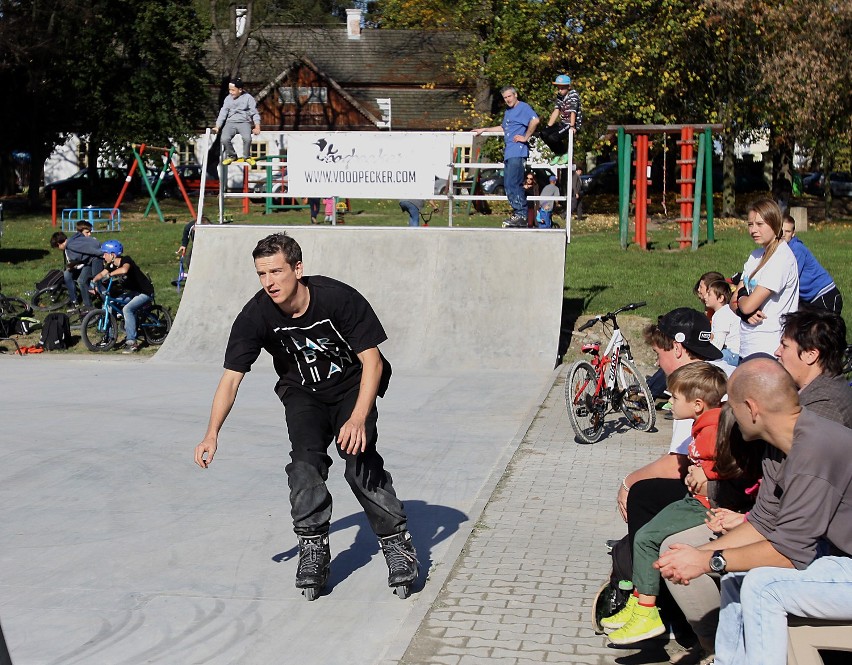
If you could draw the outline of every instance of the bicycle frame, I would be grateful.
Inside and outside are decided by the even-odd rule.
[[[622,351],[624,347],[625,340],[616,322],[612,334],[603,354],[599,356],[592,351],[592,364],[595,368],[596,378],[595,396],[599,396],[602,390],[611,389],[616,385],[616,376],[621,363]],[[577,396],[585,389],[585,385],[583,385]],[[627,351],[629,356],[629,347]]]
[[[609,411],[622,411],[627,418],[629,426],[642,431],[649,431],[653,426],[655,419],[650,392],[644,379],[633,364],[629,344],[618,326],[617,315],[622,312],[634,310],[646,304],[642,302],[629,304],[615,311],[590,319],[577,330],[584,331],[599,323],[604,324],[604,333],[608,331],[607,323],[612,325],[610,336],[602,355],[600,342],[584,344],[582,350],[592,355],[590,361],[580,360],[574,363],[568,371],[565,387],[566,404],[571,423],[577,437],[586,443],[593,443],[598,441],[603,431],[604,418]]]

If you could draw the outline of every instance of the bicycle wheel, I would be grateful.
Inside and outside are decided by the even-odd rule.
[[[115,346],[118,336],[118,326],[116,317],[110,312],[100,309],[90,311],[83,319],[81,326],[81,337],[88,350],[95,352],[102,352],[111,350]]]
[[[165,340],[167,335],[170,330],[172,322],[169,312],[162,305],[152,305],[149,310],[144,313],[139,322],[139,328],[148,344],[153,345],[161,345]]]
[[[648,431],[655,425],[656,413],[651,392],[644,377],[630,360],[622,357],[617,382],[617,389],[620,400],[619,407],[626,417],[630,426],[640,431]]]
[[[571,365],[565,385],[566,405],[571,424],[577,437],[586,443],[595,443],[601,438],[603,431],[604,416],[607,408],[607,400],[595,394],[597,383],[595,369],[589,362],[579,361]]]
[[[33,308],[42,311],[52,311],[69,306],[71,302],[65,283],[45,288],[38,291],[32,296],[31,303]]]
[[[32,309],[24,300],[14,297],[8,297],[0,295],[0,315],[4,317],[13,317],[28,316],[32,315]]]

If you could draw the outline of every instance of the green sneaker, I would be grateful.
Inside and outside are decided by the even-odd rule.
[[[570,159],[569,155],[565,154],[566,155],[563,155],[559,163],[562,165],[568,165],[571,161],[571,157]]]
[[[628,645],[662,635],[667,631],[659,615],[658,607],[643,607],[637,603],[629,620],[620,628],[608,635],[610,640],[614,645]]]
[[[600,623],[603,628],[610,631],[619,629],[629,621],[633,615],[634,608],[637,607],[638,601],[636,596],[631,594],[624,607],[618,612],[611,616],[602,618]]]
[[[222,165],[227,166],[234,162],[234,159],[229,157],[226,158],[222,160]]]
[[[253,167],[254,166],[258,163],[257,162],[254,158],[247,158],[246,161],[249,165]]]

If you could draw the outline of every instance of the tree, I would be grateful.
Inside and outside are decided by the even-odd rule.
[[[143,4],[132,0],[58,0],[50,4],[34,0],[0,1],[0,83],[5,89],[18,91],[14,105],[5,104],[1,115],[5,132],[0,149],[25,148],[32,155],[32,186],[41,181],[44,160],[65,137],[72,133],[87,137],[90,164],[96,164],[101,154],[126,157],[127,145],[133,141],[164,142],[185,137],[198,123],[205,91],[200,49],[207,34],[192,6],[178,0],[149,0]],[[29,197],[34,206],[38,201],[38,187],[31,186]]]
[[[779,111],[791,136],[820,156],[823,173],[834,171],[835,157],[842,148],[848,148],[852,134],[852,5],[831,0],[815,0],[805,5],[788,1],[768,6],[766,19],[773,47],[765,53],[760,64],[762,76],[766,82],[771,106]],[[826,218],[830,216],[830,190],[826,179],[824,195]]]

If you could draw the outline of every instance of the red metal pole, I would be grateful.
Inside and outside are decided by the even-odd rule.
[[[169,159],[169,165],[184,200],[193,219],[197,219],[197,215],[195,209],[187,192],[182,179],[173,162]]]
[[[681,167],[680,174],[681,189],[680,206],[680,230],[679,247],[684,248],[691,245],[693,208],[694,202],[694,168],[695,164],[694,155],[694,127],[688,126],[681,129],[681,158],[679,162]]]
[[[123,186],[113,207],[112,208],[111,217],[114,216],[114,212],[119,208],[130,184],[132,178],[138,166],[138,161],[134,158],[133,162],[127,175]],[[140,145],[138,154],[141,156],[146,148],[144,143]]]
[[[51,191],[52,211],[52,225],[54,228],[57,224],[57,192],[55,188]]]
[[[647,184],[648,148],[648,135],[639,134],[636,139],[635,184],[635,241],[642,249],[647,249]]]

